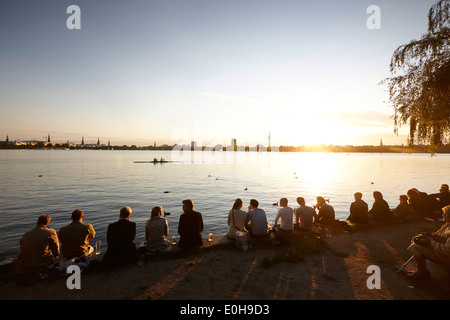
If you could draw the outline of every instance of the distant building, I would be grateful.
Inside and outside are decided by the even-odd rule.
[[[191,141],[191,149],[192,151],[197,150],[198,150],[198,146],[196,141]]]
[[[383,147],[383,143],[381,138],[380,141],[380,147]]]
[[[82,136],[81,145],[84,145],[85,144],[84,140],[84,136]]]
[[[237,140],[235,139],[231,139],[231,146],[233,151],[237,151]]]

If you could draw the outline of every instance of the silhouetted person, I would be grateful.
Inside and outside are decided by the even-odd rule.
[[[248,208],[246,221],[245,225],[250,234],[253,238],[264,237],[268,234],[268,224],[267,215],[264,209],[259,208],[259,202],[255,199],[251,199],[250,204]]]
[[[203,221],[201,213],[193,210],[194,206],[192,199],[187,199],[182,201],[182,208],[184,213],[180,216],[178,230],[178,234],[180,235],[180,239],[178,245],[179,248],[184,249],[199,247],[203,245],[202,236],[201,232],[203,231]]]
[[[36,226],[32,229],[24,234],[20,242],[20,255],[18,259],[18,267],[20,271],[31,271],[51,265],[59,255],[59,243],[57,234],[55,230],[48,227],[51,219],[49,215],[44,214],[38,217]]]
[[[407,249],[414,257],[417,267],[416,271],[407,275],[413,278],[430,278],[430,274],[426,266],[426,259],[427,259],[436,263],[445,265],[448,269],[450,265],[450,206],[447,206],[442,209],[443,214],[442,216],[444,223],[439,230],[430,234],[422,234],[413,238],[413,242]]]
[[[237,198],[234,203],[232,208],[229,212],[228,216],[227,223],[229,227],[227,234],[228,238],[235,239],[236,237],[236,233],[237,231],[241,231],[245,229],[245,223],[247,215],[246,211],[241,210],[243,205],[243,203],[242,199],[238,198]]]
[[[385,221],[389,220],[392,216],[388,203],[383,199],[383,197],[382,193],[378,191],[373,191],[374,202],[371,209],[369,210],[368,215],[369,220],[374,222],[378,222]]]
[[[320,196],[318,197],[317,198],[317,203],[314,208],[314,209],[318,209],[317,219],[315,221],[316,224],[327,227],[332,227],[335,221],[335,213],[334,209],[331,205],[327,204],[324,198]]]
[[[368,204],[363,200],[362,199],[362,193],[358,192],[357,191],[354,195],[354,197],[355,201],[351,203],[350,208],[350,214],[348,218],[346,219],[353,223],[368,223]]]
[[[440,210],[438,211],[442,210],[445,206],[450,205],[450,195],[449,188],[448,184],[442,184],[439,189],[439,193],[434,194],[430,194],[430,196],[434,201],[435,205],[435,209]]]
[[[172,248],[171,244],[167,237],[169,233],[169,228],[167,220],[163,215],[163,210],[162,206],[156,206],[152,208],[150,219],[147,221],[145,229],[145,238],[147,242],[146,247],[147,251],[152,252],[163,251],[167,251]]]
[[[409,204],[408,203],[408,197],[405,195],[400,195],[399,198],[399,203],[396,208],[392,210],[392,212],[394,216],[394,218],[400,221],[406,221],[410,215],[411,213],[411,208]]]
[[[104,259],[125,262],[136,257],[137,253],[137,248],[134,242],[136,234],[136,223],[129,220],[133,209],[127,206],[120,209],[119,220],[108,225],[107,234],[107,239],[108,247]]]
[[[313,228],[313,224],[314,220],[317,216],[316,212],[312,207],[306,206],[305,199],[302,197],[297,197],[297,203],[301,206],[295,210],[295,215],[296,219],[295,222],[295,226],[294,226],[297,231],[309,231]]]
[[[274,228],[277,238],[283,243],[289,243],[289,237],[292,232],[294,228],[293,221],[293,216],[294,212],[292,208],[288,206],[288,198],[281,198],[280,203],[281,209],[278,210],[274,223],[275,226],[277,226],[279,218],[281,220],[279,228],[278,227]]]
[[[418,190],[414,188],[410,188],[406,193],[411,209],[411,214],[415,216],[428,217],[432,217],[433,208],[433,204],[432,204],[431,199],[427,194]]]
[[[59,231],[58,236],[62,246],[62,254],[64,258],[69,259],[80,257],[89,256],[94,251],[93,247],[89,245],[89,239],[93,239],[95,236],[95,231],[91,224],[86,224],[82,222],[84,216],[84,212],[80,209],[76,209],[72,214],[71,218],[73,223],[63,227]]]

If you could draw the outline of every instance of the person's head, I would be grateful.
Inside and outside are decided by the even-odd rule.
[[[357,200],[361,200],[362,198],[362,194],[361,192],[358,192],[354,193],[354,199]]]
[[[234,203],[232,209],[234,209],[238,210],[242,208],[243,204],[243,200],[239,198],[237,198]]]
[[[157,216],[162,216],[163,210],[162,206],[156,206],[152,208],[151,212],[151,216],[150,218],[152,219]]]
[[[288,199],[286,198],[281,198],[280,201],[280,206],[282,207],[286,207],[288,204]]]
[[[443,213],[442,218],[443,216],[443,221],[446,222],[450,223],[450,205],[448,205],[443,208],[442,209]]]
[[[400,195],[399,198],[400,203],[407,203],[408,198],[407,195]]]
[[[255,199],[251,199],[250,202],[250,206],[253,208],[258,208],[259,204],[259,202]]]
[[[297,203],[302,206],[303,205],[305,205],[305,199],[302,197],[297,197]]]
[[[325,203],[325,199],[321,196],[319,196],[315,199],[317,199],[317,206],[319,206],[319,207],[323,205]]]
[[[415,198],[419,196],[419,193],[417,189],[413,188],[412,188],[408,190],[407,190],[406,194],[408,197],[409,198]]]
[[[193,201],[190,199],[186,199],[182,201],[183,211],[186,212],[192,211],[194,207]]]
[[[49,215],[45,214],[43,214],[39,216],[37,220],[37,225],[39,225],[48,226],[50,222],[51,219]]]
[[[442,193],[446,193],[449,192],[449,185],[447,184],[441,184],[439,191]]]
[[[77,209],[72,212],[72,214],[71,218],[74,222],[81,221],[84,217],[84,213],[81,209]]]
[[[373,194],[373,198],[376,200],[382,200],[383,198],[383,196],[381,192],[379,191],[374,191]]]
[[[121,208],[120,213],[120,218],[129,219],[130,216],[132,212],[132,209],[128,206],[124,206],[126,207]]]

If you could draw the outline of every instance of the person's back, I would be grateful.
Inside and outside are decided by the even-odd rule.
[[[137,253],[137,248],[134,242],[136,234],[136,223],[128,220],[131,214],[131,208],[127,207],[123,207],[120,212],[120,219],[112,224],[108,225],[107,234],[108,249],[105,255],[105,259],[118,260],[125,260],[134,257]]]
[[[201,213],[193,210],[193,205],[192,200],[188,199],[183,201],[183,209],[184,213],[180,217],[179,222],[178,231],[180,238],[178,246],[183,249],[186,248],[190,248],[202,246],[203,244],[201,232],[203,231],[203,221]]]
[[[155,216],[146,222],[146,237],[147,243],[146,247],[151,251],[158,251],[156,250],[163,251],[168,249],[170,243],[167,238],[169,231],[167,219],[161,216]]]
[[[240,209],[231,209],[228,215],[228,221],[229,229],[227,233],[229,237],[234,239],[237,231],[241,231],[245,228],[245,224],[247,213],[244,211]]]
[[[375,222],[377,222],[384,221],[389,219],[391,215],[391,212],[388,204],[383,198],[381,193],[376,191],[375,193],[374,191],[374,200],[375,200],[372,207],[369,211],[368,214],[371,220]]]
[[[285,207],[280,209],[279,208],[277,216],[279,215],[281,221],[280,224],[280,228],[283,230],[293,230],[293,209],[290,207]]]
[[[90,250],[89,243],[89,239],[93,239],[95,235],[95,231],[91,224],[86,224],[76,218],[77,219],[71,219],[74,221],[68,225],[61,228],[58,234],[58,236],[62,244],[62,254],[64,257],[69,259],[82,256],[88,255]],[[81,210],[76,209],[73,214],[81,215],[81,220],[84,215]],[[77,212],[78,210],[82,213]]]
[[[25,233],[20,242],[20,255],[18,259],[18,263],[19,269],[23,271],[36,269],[42,267],[47,266],[54,262],[54,261],[59,254],[59,243],[56,231],[48,227],[48,223],[51,219],[47,215],[43,215],[38,218],[38,223],[35,228]],[[45,224],[41,223],[45,217],[49,221]]]
[[[367,223],[368,221],[368,204],[363,200],[362,199],[362,194],[358,192],[354,194],[355,200],[355,201],[351,203],[350,208],[350,215],[348,218],[349,221],[355,223]]]
[[[395,218],[402,221],[407,219],[411,212],[411,210],[410,206],[407,202],[407,196],[405,195],[400,195],[399,200],[400,202],[395,209],[392,210],[392,212]]]
[[[280,204],[283,208],[279,209],[277,215],[275,219],[275,224],[277,224],[279,218],[281,220],[280,225],[280,229],[286,231],[292,231],[293,229],[293,210],[292,208],[287,206],[288,202],[287,198],[284,198],[280,199]]]
[[[325,202],[325,200],[321,197],[317,197],[318,201],[319,211],[317,217],[317,222],[324,225],[328,226],[332,226],[334,224],[335,220],[335,212],[333,207]]]
[[[301,230],[311,230],[313,226],[314,216],[315,218],[316,214],[315,210],[311,207],[304,205],[302,205],[296,209],[295,212],[297,224],[297,228]]]
[[[252,235],[257,236],[263,236],[267,235],[268,230],[267,219],[267,215],[264,209],[262,209],[257,207],[250,210],[247,214],[247,220],[250,221]]]

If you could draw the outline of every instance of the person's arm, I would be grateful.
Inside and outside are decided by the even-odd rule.
[[[56,232],[57,231],[52,230],[51,235],[49,246],[51,251],[54,258],[58,257],[60,253],[59,242]]]
[[[278,220],[279,220],[281,216],[280,209],[277,214],[274,222],[274,226],[276,226],[278,224]]]
[[[89,234],[88,239],[94,239],[96,233],[92,225],[90,223],[89,226]]]
[[[169,228],[167,219],[165,219],[164,228],[164,236],[167,237],[169,233]]]

